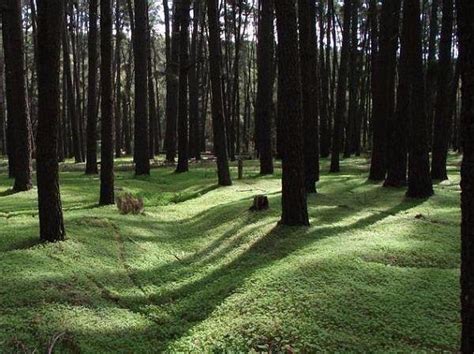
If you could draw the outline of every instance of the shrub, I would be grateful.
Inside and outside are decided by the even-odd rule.
[[[138,214],[142,214],[144,210],[144,203],[142,198],[138,198],[129,193],[127,193],[117,198],[117,206],[120,213],[125,215],[128,214],[132,214],[136,215]]]

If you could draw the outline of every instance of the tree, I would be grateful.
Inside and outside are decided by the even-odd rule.
[[[178,110],[178,98],[179,84],[178,80],[179,70],[179,23],[178,8],[177,3],[181,0],[175,0],[173,6],[172,34],[171,34],[169,54],[167,57],[166,72],[166,127],[165,138],[166,160],[169,162],[174,162],[176,155],[176,130]],[[168,5],[164,6],[165,12],[165,19],[168,12]]]
[[[98,4],[97,0],[89,0],[89,21],[88,44],[88,72],[87,115],[87,142],[86,165],[86,174],[98,174],[97,163],[97,82],[97,37],[98,33],[97,22],[98,13],[97,15]]]
[[[135,69],[135,150],[135,175],[150,175],[149,144],[149,131],[148,98],[148,31],[147,0],[135,0],[135,20],[134,43],[133,47],[134,51]]]
[[[64,240],[65,232],[59,186],[59,169],[57,155],[58,133],[58,126],[60,111],[60,84],[59,79],[60,73],[61,34],[63,26],[64,15],[63,0],[37,0],[38,10],[38,120],[36,149],[38,198],[40,229],[40,238],[44,241],[54,242]]]
[[[348,68],[348,64],[350,45],[351,13],[352,15],[352,0],[344,0],[344,4],[343,33],[339,73],[336,97],[336,107],[334,117],[334,122],[332,148],[330,172],[340,172],[340,167],[339,163],[341,150],[343,143],[343,134],[346,109],[346,97]]]
[[[274,0],[261,0],[260,18],[258,24],[257,63],[258,74],[257,81],[257,92],[255,114],[256,148],[259,154],[260,164],[260,174],[264,175],[273,174],[273,162],[271,129],[273,110],[274,60]]]
[[[107,205],[115,203],[114,196],[114,124],[113,105],[112,70],[112,55],[113,51],[112,46],[112,0],[100,0],[100,15],[101,55],[100,74],[101,96],[101,137],[102,145],[101,145],[100,196],[99,205]]]
[[[281,102],[278,109],[285,110],[278,115],[284,119],[282,123],[286,131],[282,163],[282,215],[280,223],[284,225],[309,225],[305,185],[304,154],[303,116],[302,107],[302,94],[300,60],[299,55],[296,4],[296,0],[277,0],[275,4],[278,39],[278,71],[280,88],[278,98]]]
[[[318,83],[318,57],[316,27],[316,5],[314,0],[298,0],[298,9],[299,27],[301,74],[302,86],[303,117],[304,135],[304,155],[305,177],[305,184],[306,192],[311,193],[316,193],[316,183],[319,179],[319,150],[318,103],[318,92],[319,88]]]
[[[461,124],[463,152],[463,159],[461,167],[461,205],[462,213],[461,236],[461,310],[462,328],[461,353],[474,353],[474,275],[473,271],[474,265],[474,23],[472,19],[474,12],[474,3],[470,0],[456,0],[458,19],[459,45],[461,65],[462,89],[462,101]]]
[[[25,82],[24,51],[21,4],[21,0],[7,0],[5,6],[2,17],[3,29],[3,39],[6,75],[5,76],[7,103],[7,108],[9,123],[10,136],[9,143],[13,145],[10,147],[9,156],[13,156],[9,163],[13,163],[12,169],[15,180],[13,189],[16,191],[26,191],[32,188],[31,130],[27,107]]]
[[[180,11],[180,21],[179,54],[180,58],[179,63],[179,70],[178,119],[178,162],[176,172],[181,173],[188,171],[188,151],[189,147],[188,132],[188,76],[189,54],[188,55],[189,44],[190,0],[180,0],[178,11]]]
[[[411,88],[409,111],[410,115],[409,129],[408,168],[408,187],[407,196],[413,198],[425,198],[433,195],[433,189],[429,165],[428,124],[426,115],[425,104],[424,83],[421,30],[420,11],[420,4],[418,0],[405,0],[403,10],[404,21],[403,25],[408,27],[411,34],[411,39],[408,43],[410,76]]]
[[[396,0],[388,0],[383,2],[380,22],[379,41],[379,47],[375,58],[372,88],[373,102],[373,112],[372,116],[373,126],[373,142],[369,180],[376,181],[381,181],[385,179],[387,171],[387,159],[388,139],[389,135],[387,125],[393,118],[395,102],[395,89],[396,57],[398,46],[399,29],[400,7],[400,1]]]
[[[218,183],[222,186],[228,186],[232,184],[228,163],[226,142],[225,121],[223,106],[221,79],[221,61],[220,59],[221,53],[219,20],[218,15],[218,4],[217,0],[209,0],[208,5],[208,9],[209,35],[208,39],[209,43],[209,59],[210,75],[212,95],[212,117],[214,141],[214,152],[217,158],[218,176]]]
[[[432,156],[431,177],[436,180],[445,180],[448,178],[446,165],[452,124],[452,113],[450,100],[453,98],[448,94],[452,78],[452,62],[451,58],[453,23],[453,0],[443,0],[443,12],[442,23],[439,58],[438,81],[438,89],[436,98],[433,141],[432,150]]]

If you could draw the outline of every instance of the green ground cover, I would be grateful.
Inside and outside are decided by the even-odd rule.
[[[227,188],[217,188],[215,167],[212,163],[194,164],[188,174],[176,175],[171,167],[154,168],[150,177],[135,178],[132,171],[118,171],[116,178],[117,194],[130,192],[145,199],[145,215],[121,216],[115,207],[98,207],[99,179],[87,176],[67,164],[61,174],[62,195],[68,241],[56,244],[39,244],[36,190],[20,194],[10,194],[4,164],[0,164],[0,352],[44,352],[53,346],[55,352],[112,353],[175,351],[304,351],[404,352],[457,351],[460,331],[459,309],[459,196],[458,157],[450,157],[450,181],[436,185],[434,198],[420,201],[406,200],[402,189],[389,189],[367,182],[367,160],[363,158],[343,161],[341,174],[327,174],[328,161],[323,161],[319,194],[308,199],[311,228],[277,227],[280,213],[280,176],[258,177],[258,163],[246,161],[244,179]],[[258,214],[247,211],[255,194],[267,194],[270,200],[270,210]]]

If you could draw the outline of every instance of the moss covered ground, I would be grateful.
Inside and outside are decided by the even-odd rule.
[[[328,161],[323,161],[319,193],[308,198],[311,228],[277,227],[280,213],[280,182],[279,167],[274,177],[259,177],[257,162],[245,161],[244,179],[227,188],[217,188],[215,166],[210,162],[193,164],[189,173],[177,175],[170,166],[153,169],[151,176],[137,178],[124,167],[116,175],[117,194],[128,192],[144,197],[145,215],[121,216],[115,207],[97,207],[99,179],[79,172],[80,166],[65,165],[61,174],[62,196],[68,240],[57,244],[39,244],[36,190],[12,195],[4,166],[0,166],[0,352],[41,352],[123,353],[211,351],[302,351],[403,352],[456,351],[459,343],[459,227],[460,219],[458,157],[450,159],[450,181],[435,185],[435,196],[427,200],[406,200],[403,189],[387,189],[367,181],[368,161],[364,158],[344,160],[340,174],[328,174]],[[270,210],[258,213],[248,211],[255,194],[267,194],[270,201]]]

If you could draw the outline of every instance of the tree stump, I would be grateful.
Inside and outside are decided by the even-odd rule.
[[[268,198],[264,195],[258,195],[254,197],[253,204],[250,209],[250,211],[258,211],[267,210],[269,207],[269,203]]]

